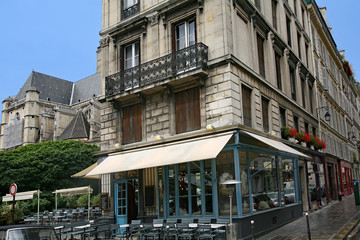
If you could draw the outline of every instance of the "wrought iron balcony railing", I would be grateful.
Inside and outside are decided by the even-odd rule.
[[[142,64],[137,66],[114,74],[106,77],[105,82],[105,93],[106,97],[112,96],[123,92],[129,90],[155,83],[161,80],[168,78],[193,70],[202,68],[203,69],[207,69],[208,53],[208,47],[202,43],[198,43],[189,47],[148,62]]]
[[[139,12],[140,7],[139,2],[138,0],[138,3],[128,8],[122,10],[121,18],[124,19],[125,19]]]

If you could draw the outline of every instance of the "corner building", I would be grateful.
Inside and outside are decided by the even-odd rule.
[[[314,72],[312,57],[309,19],[306,1],[190,0],[103,0],[102,5],[102,23],[101,38],[98,56],[102,82],[101,117],[101,151],[97,153],[100,164],[88,174],[101,174],[101,192],[110,198],[109,216],[115,216],[116,223],[123,224],[135,219],[151,222],[153,218],[176,219],[229,218],[230,212],[229,195],[233,187],[232,210],[233,222],[237,224],[238,237],[243,238],[251,234],[251,220],[255,220],[255,231],[260,234],[301,216],[309,201],[307,163],[322,157],[323,153],[281,137],[281,127],[287,126],[313,134],[318,134],[318,123]],[[229,187],[221,184],[230,178],[242,182]]]

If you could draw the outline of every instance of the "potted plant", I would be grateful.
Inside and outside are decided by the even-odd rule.
[[[297,137],[298,133],[296,129],[294,128],[290,128],[289,132],[290,136],[291,139],[289,139],[290,141],[295,142],[295,138]]]
[[[310,142],[310,136],[309,134],[304,132],[301,132],[297,134],[296,139],[297,139],[299,144],[301,143],[304,146],[306,146],[307,143]]]
[[[281,135],[283,139],[288,139],[290,136],[290,132],[289,132],[290,130],[291,129],[285,126],[284,125],[281,129]]]

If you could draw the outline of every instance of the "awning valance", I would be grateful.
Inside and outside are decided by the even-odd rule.
[[[93,191],[93,189],[89,186],[85,186],[87,187],[80,187],[64,189],[57,190],[54,192],[52,193],[59,194],[62,196],[63,196],[82,195],[92,193]]]
[[[134,170],[153,167],[157,167],[181,163],[215,158],[224,147],[233,135],[233,131],[225,133],[187,140],[140,149],[110,155],[100,164],[87,174],[87,176]]]
[[[245,131],[241,131],[244,133],[266,144],[273,148],[277,149],[277,150],[289,153],[303,157],[307,158],[311,158],[310,157],[298,151],[297,150],[282,143],[273,139],[268,138],[252,133]]]
[[[40,191],[36,190],[34,191],[20,192],[15,194],[15,201],[24,200],[34,199],[33,198],[33,196],[38,194],[41,193]],[[9,194],[6,194],[6,195],[2,197],[2,202],[8,202],[13,201],[13,195]]]

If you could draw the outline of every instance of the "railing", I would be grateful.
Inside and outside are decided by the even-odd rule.
[[[179,74],[187,72],[191,70],[202,68],[207,69],[208,53],[208,47],[202,43],[198,43],[189,47],[148,62],[137,66],[114,74],[106,77],[105,82],[106,97],[108,97],[129,90],[139,87],[148,85],[170,77],[173,77]]]
[[[139,0],[138,3],[126,9],[123,9],[122,11],[121,18],[124,19],[125,19],[139,12]]]

